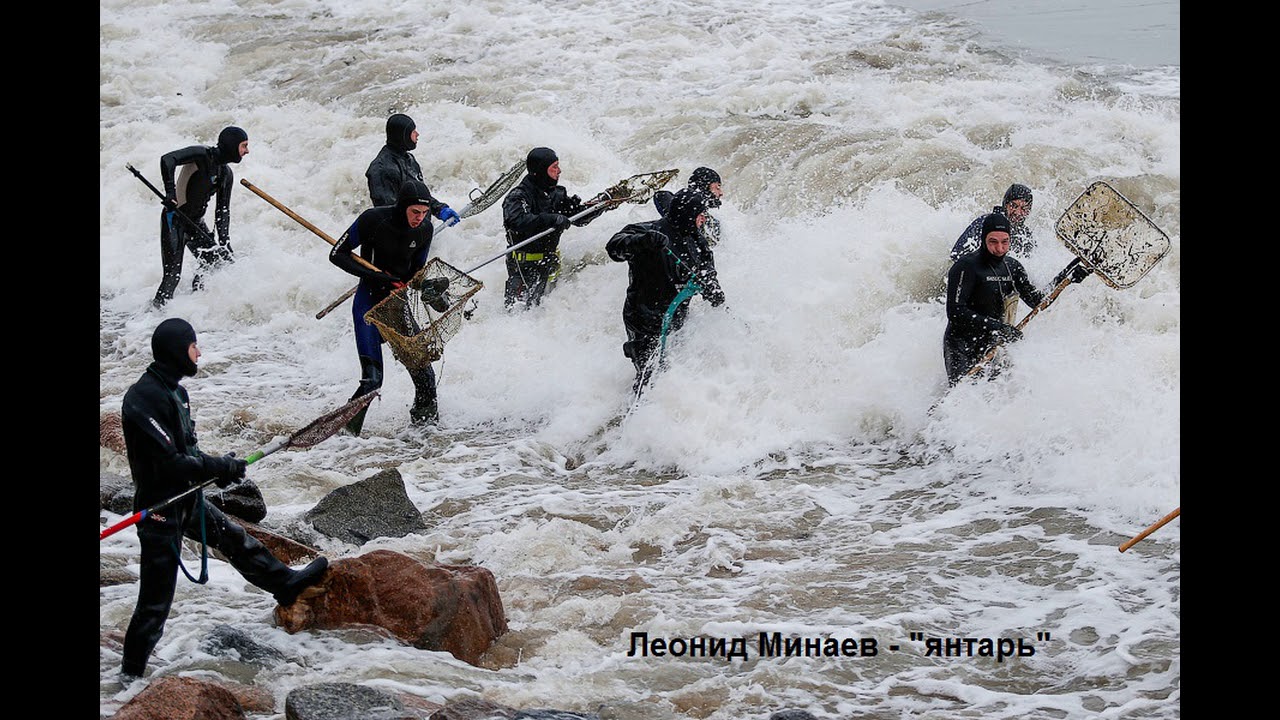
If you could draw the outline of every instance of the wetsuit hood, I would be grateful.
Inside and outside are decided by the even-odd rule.
[[[169,318],[159,324],[153,333],[151,340],[151,346],[155,363],[163,369],[170,371],[177,378],[185,376],[194,376],[197,372],[197,365],[190,359],[189,350],[190,345],[197,342],[195,329],[186,321],[178,318]]]
[[[986,243],[987,236],[992,232],[1001,231],[1012,234],[1012,228],[1009,220],[1002,212],[992,212],[984,217],[981,231],[978,251],[985,263],[991,263],[998,259],[988,251]]]
[[[698,167],[690,176],[687,187],[704,194],[708,208],[720,207],[721,201],[711,191],[709,185],[722,182],[720,175],[712,169],[707,167]]]
[[[393,114],[388,119],[386,125],[386,139],[387,145],[396,150],[407,152],[415,149],[417,143],[412,138],[412,133],[416,128],[416,123],[408,116],[404,114]]]
[[[217,152],[219,160],[224,163],[238,163],[241,159],[239,148],[241,143],[248,140],[248,134],[242,129],[235,126],[228,126],[220,132],[217,144]]]
[[[526,159],[526,165],[529,177],[536,186],[545,191],[549,191],[558,185],[558,180],[552,179],[547,172],[550,166],[559,160],[554,150],[544,147],[537,147],[530,151]]]
[[[1010,186],[1005,193],[1002,200],[1002,206],[1006,205],[1014,200],[1025,200],[1030,206],[1033,201],[1033,194],[1030,188],[1026,185],[1014,183]]]
[[[429,208],[432,204],[432,196],[427,186],[421,181],[414,179],[409,179],[403,183],[397,196],[396,209],[396,221],[407,227],[408,221],[406,213],[408,208],[413,205],[424,205]]]
[[[698,215],[706,212],[707,202],[704,194],[689,188],[685,188],[676,193],[672,200],[665,217],[674,229],[685,234],[697,234],[696,220]]]

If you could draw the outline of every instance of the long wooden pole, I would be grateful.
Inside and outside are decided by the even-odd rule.
[[[1169,522],[1180,515],[1180,507],[1179,507],[1131,539],[1119,546],[1119,552],[1124,552],[1131,547]]]
[[[338,242],[314,225],[297,214],[245,179],[240,179],[241,184],[296,221],[326,241],[332,246],[336,246]],[[381,270],[358,255],[352,254],[353,259],[365,267],[376,272],[382,272]]]

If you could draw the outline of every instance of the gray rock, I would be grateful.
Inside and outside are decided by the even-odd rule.
[[[217,626],[200,643],[201,650],[212,655],[236,659],[242,662],[262,667],[272,667],[287,661],[286,656],[277,649],[255,641],[244,631],[232,626],[223,624]]]
[[[285,720],[417,720],[415,713],[409,712],[397,698],[374,688],[350,683],[324,683],[296,688],[288,693],[285,704]]]
[[[204,491],[205,496],[213,506],[234,517],[255,523],[261,522],[267,514],[265,501],[259,488],[252,480],[246,479],[225,489],[220,489],[211,486]]]
[[[236,518],[256,523],[266,517],[267,509],[261,491],[252,481],[247,479],[224,490],[211,486],[203,491],[205,496],[215,507]],[[104,472],[100,472],[100,510],[104,509],[117,514],[126,515],[133,513],[133,484],[131,478]]]
[[[350,485],[335,489],[303,516],[318,531],[325,535],[358,545],[378,537],[400,537],[427,529],[420,512],[409,499],[400,473],[393,467]]]
[[[125,515],[132,513],[133,487],[131,478],[105,472],[100,472],[100,510],[107,510],[116,514]]]
[[[776,712],[771,715],[769,720],[818,720],[815,716],[807,711],[801,710],[789,709]]]

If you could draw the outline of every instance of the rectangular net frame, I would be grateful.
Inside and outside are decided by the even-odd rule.
[[[1147,274],[1172,247],[1168,236],[1129,201],[1105,182],[1092,183],[1064,212],[1054,226],[1058,237],[1108,284],[1117,289],[1129,288]]]

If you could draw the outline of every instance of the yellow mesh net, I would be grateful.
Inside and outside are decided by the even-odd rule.
[[[402,288],[395,290],[385,299],[370,309],[364,316],[365,321],[377,327],[396,359],[410,370],[420,370],[441,357],[445,343],[459,331],[465,318],[464,306],[483,286],[480,282],[437,258],[433,258]]]

